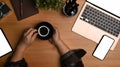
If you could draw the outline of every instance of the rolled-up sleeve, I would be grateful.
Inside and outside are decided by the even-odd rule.
[[[86,54],[86,51],[82,49],[75,49],[77,50],[72,50],[68,52],[62,56],[61,55],[61,59],[60,57],[62,67],[84,67],[84,65],[81,58]]]
[[[10,62],[8,61],[5,65],[5,67],[28,67],[28,66],[24,58],[23,59],[16,62]]]

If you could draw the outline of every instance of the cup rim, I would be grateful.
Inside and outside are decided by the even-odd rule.
[[[41,37],[45,37],[49,35],[50,30],[47,26],[43,25],[38,28],[38,33]],[[43,27],[47,29],[48,33],[47,31],[47,34],[43,35],[40,33],[40,29],[43,28]]]

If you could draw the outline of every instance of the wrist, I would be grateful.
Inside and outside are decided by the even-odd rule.
[[[60,53],[62,55],[63,55],[69,51],[70,50],[68,46],[60,39],[61,40],[58,40],[55,44],[55,45]]]
[[[60,39],[55,41],[55,45],[58,45],[62,43],[62,40]]]
[[[23,46],[25,45],[21,43],[19,43],[13,54],[13,57],[11,59],[12,62],[16,62],[22,59],[25,51],[27,49]]]
[[[27,48],[26,44],[24,43],[20,43],[19,45],[18,43],[17,50],[21,51],[25,51]]]

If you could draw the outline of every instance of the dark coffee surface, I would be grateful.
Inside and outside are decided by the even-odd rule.
[[[47,28],[43,27],[39,30],[42,35],[46,35],[48,32]]]

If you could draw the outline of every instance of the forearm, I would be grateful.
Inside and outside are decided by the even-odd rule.
[[[21,47],[17,47],[15,52],[14,52],[12,57],[11,58],[5,65],[5,67],[28,67],[27,63],[23,57],[25,49]]]
[[[62,55],[63,55],[69,51],[70,50],[68,46],[61,40],[59,40],[59,42],[58,40],[56,44],[55,42],[55,45],[60,53]]]
[[[36,38],[37,36],[37,30],[32,28],[30,28],[25,34],[24,32],[23,38],[19,43],[14,53],[13,54],[12,59],[11,57],[11,61],[16,62],[14,61],[18,61],[22,59],[25,51],[31,44]]]
[[[12,57],[10,61],[13,62],[19,61],[19,60],[23,59],[24,53],[26,49],[26,47],[24,47],[24,44],[19,44],[16,49],[15,52],[14,52]]]

